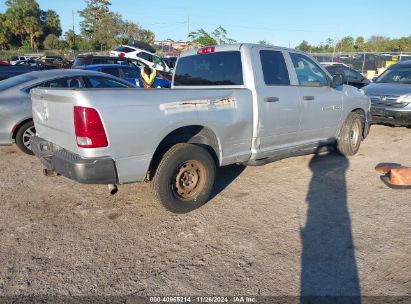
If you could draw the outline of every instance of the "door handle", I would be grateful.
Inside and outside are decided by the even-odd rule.
[[[278,102],[279,100],[279,98],[277,97],[268,97],[264,98],[264,101],[267,102]]]
[[[303,100],[314,100],[315,99],[314,96],[303,96]]]

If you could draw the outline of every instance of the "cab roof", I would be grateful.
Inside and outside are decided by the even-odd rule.
[[[237,43],[235,44],[211,45],[193,49],[182,53],[180,56],[181,57],[196,55],[200,49],[211,48],[209,47],[214,47],[214,52],[233,51],[238,51],[243,48],[247,48],[250,49],[254,47],[269,48],[273,49],[274,50],[283,50],[287,51],[300,52],[297,50],[284,47],[260,44],[246,43]]]

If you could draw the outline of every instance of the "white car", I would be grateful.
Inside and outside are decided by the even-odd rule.
[[[152,53],[142,49],[133,46],[127,45],[121,45],[114,50],[110,52],[110,56],[116,56],[130,58],[134,59],[138,59],[145,63],[151,67],[157,70],[169,72],[171,70],[167,64],[166,64],[162,58]]]
[[[350,67],[349,66],[343,63],[339,62],[320,62],[321,65],[324,66],[338,65],[342,65],[346,67]]]

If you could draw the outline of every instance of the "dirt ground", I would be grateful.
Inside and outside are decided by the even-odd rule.
[[[0,147],[0,295],[19,295],[112,296],[133,294],[138,295],[344,295],[385,296],[411,295],[411,190],[393,190],[383,185],[374,169],[379,162],[396,162],[411,166],[411,129],[373,126],[369,136],[362,145],[358,154],[348,159],[337,155],[311,155],[287,159],[260,167],[231,166],[219,170],[214,198],[203,207],[185,215],[172,214],[152,200],[149,184],[120,185],[118,195],[110,196],[106,186],[78,184],[63,177],[46,177],[42,175],[40,162],[34,157],[23,155],[14,147]]]

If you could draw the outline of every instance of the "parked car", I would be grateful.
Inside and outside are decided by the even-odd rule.
[[[320,62],[321,65],[325,67],[327,66],[334,65],[342,65],[348,67],[348,65],[346,65],[346,64],[334,61],[327,61],[323,62]],[[316,58],[315,56],[314,58]]]
[[[32,72],[10,78],[6,80],[0,81],[0,145],[8,145],[15,142],[22,151],[28,154],[31,154],[29,138],[35,134],[35,130],[32,118],[32,112],[30,96],[29,92],[34,88],[40,87],[45,88],[66,88],[70,89],[81,88],[129,88],[133,86],[125,81],[109,75],[97,72],[78,70],[49,70]]]
[[[79,55],[73,62],[72,68],[84,68],[88,65],[103,64],[117,64],[128,65],[132,67],[136,67],[140,69],[149,66],[149,65],[138,59],[134,58],[117,57],[111,56],[86,55]],[[157,70],[157,76],[165,79],[171,82],[172,78],[172,73],[168,72],[162,71]]]
[[[1,59],[0,64],[1,65],[2,65],[11,66],[9,65],[11,64],[6,61],[2,61]]]
[[[14,55],[10,57],[10,64],[13,65],[18,61],[25,60],[29,59],[28,58],[28,56],[20,56]]]
[[[128,58],[139,59],[151,67],[162,71],[170,72],[170,68],[162,58],[146,50],[141,49],[133,46],[127,45],[122,45],[110,52],[111,57],[112,56],[124,57]]]
[[[168,57],[164,57],[163,59],[170,69],[174,69],[175,68],[178,57],[174,56],[166,56]]]
[[[39,67],[43,67],[43,66],[40,61],[33,59],[29,59],[25,60],[19,60],[15,62],[14,66],[26,66]]]
[[[30,72],[39,70],[43,67],[39,66],[23,65],[0,65],[0,81],[14,76]]]
[[[109,74],[120,78],[125,80],[129,82],[135,86],[139,87],[140,71],[141,71],[139,67],[117,64],[97,64],[95,65],[90,65],[84,66],[85,70],[97,71]],[[153,87],[160,88],[171,88],[171,82],[161,77],[156,77],[153,84]]]
[[[349,67],[343,64],[338,64],[326,65],[322,64],[330,74],[334,76],[338,74],[343,75],[343,79],[344,83],[355,87],[360,88],[359,89],[369,84],[371,80],[369,80],[360,73]]]
[[[381,123],[393,125],[411,126],[411,60],[407,61],[402,61],[390,67],[370,84],[364,88],[365,94],[371,98],[371,105],[372,123]]]
[[[60,56],[56,56],[48,55],[49,56],[45,56],[41,57],[41,61],[43,61],[43,62],[51,64],[51,63],[62,62],[64,61],[64,58]]]
[[[213,46],[192,50],[182,54],[177,63],[172,90],[68,90],[32,89],[33,112],[37,135],[31,139],[33,151],[50,173],[54,171],[81,183],[108,184],[111,192],[116,192],[117,184],[145,181],[152,181],[154,196],[169,210],[180,213],[190,211],[204,204],[211,195],[217,167],[237,163],[248,165],[260,165],[286,157],[314,152],[322,145],[335,145],[343,155],[355,155],[359,149],[361,142],[368,134],[370,99],[355,87],[343,85],[341,74],[333,78],[315,59],[300,51],[283,48],[253,44],[234,44]]]

